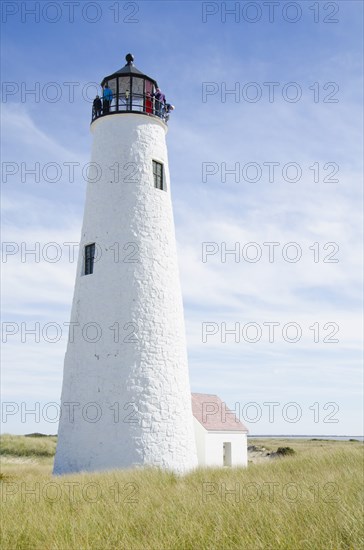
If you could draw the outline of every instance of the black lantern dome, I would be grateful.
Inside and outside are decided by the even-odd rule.
[[[129,53],[125,56],[126,61],[126,65],[117,71],[108,76],[104,77],[101,83],[102,91],[102,97],[99,101],[95,100],[93,107],[92,117],[92,121],[101,116],[126,113],[137,113],[152,116],[157,116],[165,121],[164,112],[164,103],[154,96],[158,87],[157,82],[137,69],[134,65],[134,56]]]

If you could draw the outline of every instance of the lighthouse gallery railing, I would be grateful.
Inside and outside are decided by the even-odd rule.
[[[103,116],[119,113],[138,113],[156,116],[162,119],[166,123],[168,122],[169,116],[164,104],[149,94],[136,94],[134,93],[130,96],[124,93],[122,94],[113,94],[111,102],[107,102],[104,98],[100,98],[101,105],[101,109],[95,109],[94,104],[92,108],[92,118],[91,122]]]

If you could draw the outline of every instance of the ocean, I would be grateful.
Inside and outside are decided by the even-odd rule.
[[[268,438],[277,439],[309,439],[307,440],[316,439],[330,440],[343,441],[348,441],[351,439],[359,440],[360,441],[364,441],[364,436],[350,435],[349,436],[345,435],[341,436],[327,435],[285,435],[279,434],[281,435],[249,435],[247,439],[270,439]]]

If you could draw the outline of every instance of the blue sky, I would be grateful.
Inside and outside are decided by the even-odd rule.
[[[89,161],[91,142],[89,126],[94,85],[125,64],[125,53],[133,52],[136,67],[156,79],[175,108],[167,135],[180,269],[183,292],[192,391],[218,394],[232,408],[237,407],[252,434],[362,434],[362,315],[361,272],[362,213],[362,3],[358,1],[328,2],[280,2],[270,23],[267,2],[225,2],[227,9],[238,8],[240,15],[224,15],[222,2],[81,2],[74,4],[74,22],[69,21],[69,7],[62,2],[33,2],[3,2],[2,71],[2,169],[3,242],[17,245],[20,251],[3,259],[3,322],[16,323],[20,330],[3,344],[2,399],[20,407],[3,425],[4,432],[56,431],[56,424],[19,415],[22,407],[59,401],[67,334],[63,324],[69,320],[76,266],[63,243],[79,241],[86,185],[81,168]],[[37,322],[43,327],[51,321],[63,327],[62,338],[52,343],[28,335],[22,343],[21,322],[28,329]],[[29,256],[22,262],[21,247],[42,249],[49,241],[61,244],[62,257],[57,263]],[[263,330],[260,342],[221,338],[222,324],[243,330],[249,322]],[[37,182],[25,170],[37,163],[41,170],[50,162],[61,168],[59,181],[51,183],[53,173]],[[281,329],[288,323],[297,323],[303,332],[299,342],[286,342]],[[246,243],[254,243],[263,256],[255,264],[246,260]],[[287,420],[288,404],[294,402],[302,414],[296,424]],[[303,256],[295,263],[286,260],[294,250],[284,246],[294,241]],[[238,166],[240,178],[229,175],[222,181],[223,162],[228,170]],[[78,162],[74,182],[70,182],[66,163]],[[215,252],[202,260],[203,243],[214,243]],[[274,342],[269,342],[267,323],[278,322]],[[302,172],[299,181],[283,167],[292,163]],[[240,250],[239,262],[233,255],[222,256],[223,248]],[[276,243],[274,261],[269,262],[267,243]],[[267,413],[271,401],[277,403],[273,423]],[[205,325],[218,331],[202,342]],[[268,163],[277,163],[273,180],[269,182]],[[326,342],[336,325],[338,343]],[[203,170],[217,171],[203,182]],[[274,83],[274,98],[269,99],[269,83]],[[254,91],[262,96],[255,102],[249,101]],[[318,342],[314,342],[314,325],[319,328]],[[261,178],[254,182],[254,170],[261,170]],[[290,101],[298,90],[302,95],[296,102]],[[221,93],[236,88],[238,96]],[[24,10],[39,10],[35,18]],[[319,409],[319,420],[314,422],[314,409]],[[217,93],[202,97],[206,88]],[[36,88],[35,96],[24,92]]]

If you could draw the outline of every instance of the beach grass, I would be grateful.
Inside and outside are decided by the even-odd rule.
[[[151,468],[80,474],[57,477],[52,476],[53,455],[56,443],[56,437],[42,438],[4,435],[1,442],[2,533],[1,548],[5,550],[115,550],[222,550],[227,549],[266,550],[361,550],[364,546],[363,521],[363,446],[362,442],[282,439],[249,440],[249,444],[262,446],[275,452],[279,447],[291,447],[295,452],[244,468],[198,469],[183,477]]]

